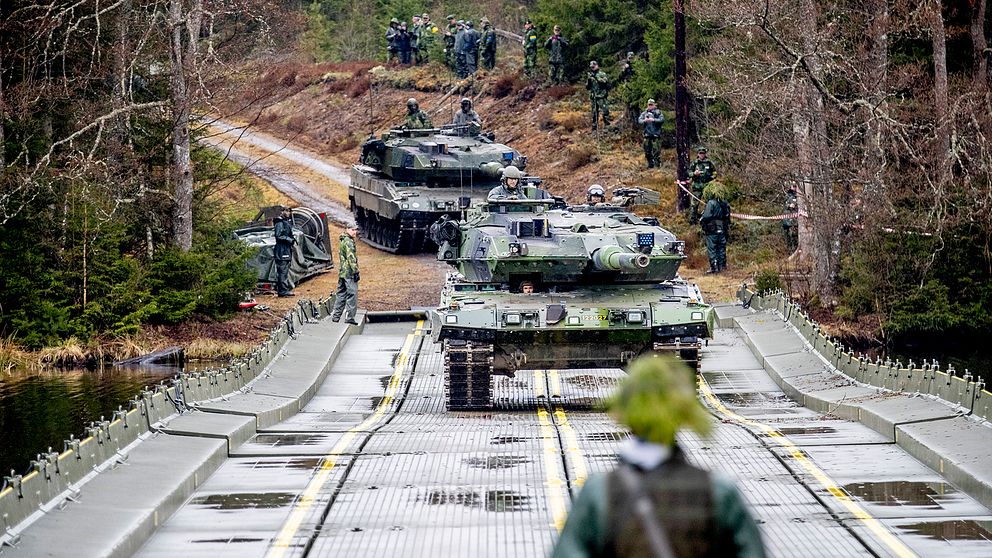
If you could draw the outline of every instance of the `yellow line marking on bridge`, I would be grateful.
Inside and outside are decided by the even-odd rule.
[[[324,458],[317,472],[305,488],[272,545],[266,554],[267,558],[281,558],[290,547],[296,534],[324,486],[330,478],[333,469],[338,463],[338,458],[343,455],[354,440],[361,432],[371,429],[383,416],[391,405],[400,386],[403,373],[410,359],[410,351],[416,338],[423,332],[424,320],[419,320],[413,333],[408,334],[396,361],[393,374],[387,387],[386,393],[373,413],[363,422],[347,431]]]
[[[699,379],[700,390],[704,397],[718,413],[735,422],[760,430],[780,446],[788,450],[789,454],[803,469],[817,480],[826,490],[875,535],[899,558],[916,558],[917,554],[900,541],[880,522],[858,504],[821,469],[796,446],[780,432],[772,427],[737,414],[727,408],[712,391],[705,379],[700,374]]]
[[[575,478],[572,484],[581,489],[588,476],[588,472],[582,450],[579,446],[577,434],[568,419],[564,407],[558,403],[554,411],[555,422],[564,439],[563,451],[571,458],[575,471]],[[548,381],[552,397],[561,397],[562,385],[559,370],[549,370],[548,375]]]
[[[557,442],[558,437],[550,418],[548,411],[544,406],[539,404],[537,411],[540,427],[543,450],[542,454],[546,480],[545,480],[552,519],[552,524],[559,533],[563,529],[567,515],[567,507],[565,499],[566,483],[559,473],[559,468],[561,464],[561,454]],[[543,370],[534,370],[535,392],[542,393],[545,387],[545,374]]]

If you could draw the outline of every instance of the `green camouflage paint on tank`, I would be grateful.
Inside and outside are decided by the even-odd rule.
[[[511,164],[523,169],[527,159],[512,148],[495,142],[473,125],[443,127],[439,129],[394,129],[377,138],[370,139],[363,145],[359,163],[352,168],[349,200],[363,240],[381,249],[396,253],[416,253],[435,248],[427,233],[429,225],[444,215],[457,216],[465,208],[484,199],[489,190],[499,182],[501,169]]]
[[[621,367],[637,356],[651,351],[670,351],[695,364],[702,339],[711,337],[714,325],[714,310],[703,302],[698,287],[677,277],[685,246],[671,232],[620,207],[610,205],[558,207],[553,200],[502,200],[473,207],[462,222],[444,218],[432,227],[431,234],[439,246],[438,258],[456,268],[443,287],[439,308],[431,313],[433,341],[444,343],[450,407],[454,409],[487,408],[491,403],[491,392],[481,393],[491,375],[513,375],[516,371],[533,369]],[[534,283],[536,293],[522,294],[521,283]],[[466,381],[474,381],[477,388],[463,386]]]

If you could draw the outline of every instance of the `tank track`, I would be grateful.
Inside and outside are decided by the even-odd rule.
[[[701,347],[701,343],[697,341],[696,343],[672,343],[654,342],[654,352],[667,353],[671,354],[685,362],[689,367],[695,371],[699,372],[699,354]]]
[[[360,238],[368,244],[387,252],[403,255],[421,253],[429,250],[434,246],[428,235],[428,225],[414,218],[394,219],[385,219],[379,218],[373,214],[371,218],[357,213],[356,217],[361,233]]]
[[[447,410],[487,410],[493,407],[493,391],[491,378],[493,369],[493,344],[476,341],[445,339],[444,344],[444,375]]]

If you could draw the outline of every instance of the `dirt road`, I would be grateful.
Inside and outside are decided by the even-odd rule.
[[[328,214],[332,222],[332,237],[334,246],[344,224],[353,221],[347,204],[348,171],[340,164],[303,149],[289,141],[278,139],[230,122],[213,121],[209,133],[201,142],[223,152],[232,160],[264,180],[274,188],[298,203]],[[434,306],[437,302],[440,288],[449,267],[438,261],[433,255],[401,256],[385,253],[358,242],[358,255],[363,277],[359,285],[359,306],[369,310],[392,310]],[[337,273],[332,271],[299,284],[294,291],[301,297],[317,299],[326,297],[336,289]],[[296,303],[294,298],[260,297],[261,301],[278,311],[287,309]]]

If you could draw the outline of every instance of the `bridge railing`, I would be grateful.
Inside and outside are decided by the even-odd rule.
[[[333,304],[332,298],[314,302],[304,298],[271,330],[266,340],[244,356],[232,360],[230,364],[222,368],[179,374],[173,378],[145,388],[124,406],[120,406],[109,419],[89,423],[82,438],[71,437],[64,441],[62,452],[49,449],[31,461],[29,473],[22,475],[11,473],[5,476],[0,487],[0,551],[4,545],[16,543],[15,526],[37,514],[43,514],[79,496],[81,485],[101,471],[118,467],[127,461],[127,447],[138,441],[155,435],[161,420],[187,410],[191,404],[216,399],[249,389],[248,385],[260,375],[291,337],[302,328],[329,315]]]
[[[898,392],[930,395],[962,408],[969,414],[988,421],[992,419],[992,392],[988,391],[983,377],[974,377],[968,370],[958,371],[950,365],[942,371],[937,360],[916,363],[911,360],[907,363],[856,353],[823,332],[821,326],[810,317],[799,305],[780,290],[757,293],[743,284],[736,295],[745,307],[776,312],[784,321],[793,325],[818,353],[843,374],[859,382]]]

